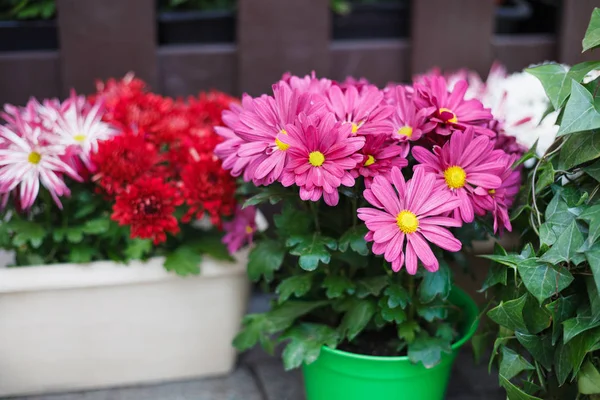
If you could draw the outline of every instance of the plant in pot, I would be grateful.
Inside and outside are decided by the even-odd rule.
[[[56,7],[55,0],[0,0],[0,51],[16,51],[50,49],[58,49],[58,39],[56,23],[54,19],[56,12]]]
[[[0,297],[5,310],[0,318],[0,356],[14,367],[4,373],[1,395],[33,392],[50,388],[55,390],[94,387],[228,372],[233,366],[235,354],[229,347],[245,308],[247,288],[244,254],[229,254],[240,248],[256,227],[252,208],[239,212],[235,199],[236,183],[212,152],[221,139],[213,132],[213,126],[221,123],[220,112],[238,101],[217,91],[178,101],[149,92],[142,81],[129,76],[120,81],[111,80],[98,84],[98,92],[87,99],[74,93],[66,101],[33,99],[23,108],[5,104],[0,132],[0,196],[2,201],[0,247],[14,254],[16,268],[0,268]],[[212,326],[205,321],[213,318],[218,311],[221,324]],[[147,357],[139,353],[139,345],[153,348]],[[173,272],[182,275],[200,275],[189,279],[175,279]],[[240,221],[244,222],[244,238],[236,234]],[[196,348],[194,355],[186,356],[185,345]],[[155,364],[156,358],[181,361]],[[213,352],[219,352],[219,360],[213,360]],[[177,310],[176,304],[192,305]],[[66,345],[56,346],[55,337]],[[197,362],[198,356],[211,362]],[[130,365],[125,373],[120,365]],[[94,375],[87,372],[94,365]]]
[[[499,365],[500,381],[510,399],[597,399],[600,395],[600,295],[600,244],[599,240],[600,204],[597,193],[600,188],[600,151],[597,144],[600,139],[600,110],[598,103],[599,73],[589,71],[600,70],[600,61],[590,61],[570,67],[557,64],[547,64],[528,69],[530,73],[539,78],[546,91],[553,109],[559,113],[557,138],[541,157],[532,152],[526,156],[537,159],[523,189],[524,205],[515,212],[529,220],[529,228],[523,232],[524,247],[517,253],[508,253],[499,247],[489,258],[495,261],[486,284],[494,306],[487,314],[497,325],[492,362],[496,359]],[[583,44],[584,52],[600,46],[600,9],[595,8]]]
[[[282,206],[274,218],[274,230],[258,237],[249,255],[248,276],[276,294],[270,312],[247,315],[233,345],[243,351],[259,343],[271,352],[278,343],[286,342],[282,358],[287,369],[303,367],[308,399],[384,399],[409,398],[433,400],[443,398],[455,355],[477,329],[477,305],[463,291],[453,286],[449,263],[460,258],[461,242],[457,237],[472,237],[475,228],[498,232],[511,227],[507,212],[519,187],[520,171],[511,169],[521,150],[505,144],[512,141],[496,131],[492,115],[478,100],[464,100],[467,83],[461,80],[450,93],[444,77],[428,76],[410,86],[390,85],[383,91],[361,79],[338,83],[312,76],[300,77],[287,75],[273,86],[273,94],[254,98],[244,95],[241,108],[224,112],[225,127],[214,128],[225,140],[215,148],[225,168],[246,181],[239,192],[247,197],[246,207],[268,202]]]

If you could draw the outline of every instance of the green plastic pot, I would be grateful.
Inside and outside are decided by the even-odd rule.
[[[407,400],[443,400],[450,377],[452,366],[460,348],[471,339],[477,328],[478,322],[478,309],[476,303],[463,290],[454,287],[449,298],[451,303],[464,310],[466,318],[461,327],[463,335],[452,347],[452,354],[443,353],[442,361],[434,367],[427,369],[421,364],[412,364],[407,356],[397,357],[384,357],[360,355],[333,349],[323,346],[319,357],[315,362],[303,366],[303,370],[307,400]]]

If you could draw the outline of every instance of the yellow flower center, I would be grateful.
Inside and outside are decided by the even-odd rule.
[[[413,133],[413,128],[410,126],[404,126],[400,128],[399,128],[397,132],[399,135],[409,137],[407,138],[411,138]]]
[[[254,231],[254,229],[249,225],[248,224],[245,228],[246,233],[248,234],[252,234]]]
[[[374,157],[371,155],[367,155],[367,159],[364,163],[364,166],[368,166],[372,165],[376,161]]]
[[[440,119],[447,123],[457,123],[458,119],[455,113],[449,109],[445,108],[440,108],[439,111]]]
[[[488,190],[488,192],[490,195],[494,195],[496,192],[496,190],[495,189],[492,189]]]
[[[285,151],[291,146],[288,144],[284,143],[277,138],[275,139],[275,143],[279,150]]]
[[[316,167],[320,167],[325,161],[325,156],[319,151],[314,151],[309,154],[309,160],[310,164]]]
[[[83,134],[78,134],[73,137],[74,140],[81,143],[82,142],[86,139],[86,136]]]
[[[466,178],[466,172],[461,167],[457,166],[451,166],[444,171],[444,177],[448,187],[452,189],[458,189],[464,187]]]
[[[281,129],[280,132],[282,134],[288,135],[286,134],[288,134],[286,130],[285,129]]]
[[[353,122],[351,123],[352,127],[351,133],[354,134],[355,134],[359,131],[357,130],[361,127],[359,125]]]
[[[37,164],[40,162],[42,157],[40,153],[36,152],[31,152],[28,157],[28,161],[33,164]]]
[[[397,225],[402,232],[406,234],[414,233],[419,228],[419,222],[415,214],[407,210],[403,210],[397,215],[396,220]]]

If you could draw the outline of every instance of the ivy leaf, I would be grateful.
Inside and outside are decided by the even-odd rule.
[[[283,262],[286,253],[283,245],[278,241],[269,239],[258,242],[257,245],[250,251],[247,270],[250,280],[257,281],[262,277],[267,281],[272,281],[274,272],[280,268]]]
[[[577,308],[578,300],[576,295],[573,295],[565,297],[560,297],[556,300],[546,305],[546,307],[551,313],[553,322],[552,327],[552,345],[555,345],[562,331],[562,323],[573,316]]]
[[[401,285],[397,284],[392,284],[385,289],[384,294],[388,296],[387,303],[388,307],[393,308],[400,306],[404,310],[410,302],[410,294]]]
[[[504,302],[502,300],[498,306],[488,311],[487,315],[496,323],[509,329],[514,331],[519,330],[526,330],[526,328],[522,313],[527,298],[527,294],[515,299]]]
[[[284,333],[281,337],[281,341],[289,340],[282,354],[285,371],[299,367],[303,364],[309,364],[313,362],[318,358],[322,346],[334,347],[339,343],[340,339],[339,333],[332,328],[325,325],[309,323],[301,323]]]
[[[355,291],[355,285],[353,281],[347,277],[338,275],[328,275],[324,280],[322,285],[326,290],[326,296],[331,299],[332,298],[337,298],[345,294],[353,294]]]
[[[499,382],[501,386],[505,389],[507,394],[507,398],[511,400],[542,400],[542,399],[528,394],[510,382],[508,379],[501,375],[499,375]]]
[[[422,363],[427,368],[431,368],[440,363],[442,359],[442,353],[451,353],[450,341],[445,340],[437,337],[432,337],[426,334],[421,334],[413,342],[408,345],[408,357],[412,363]]]
[[[276,288],[276,292],[279,296],[278,302],[280,304],[286,301],[293,295],[296,297],[300,297],[306,294],[311,289],[312,281],[312,274],[302,274],[300,275],[294,275],[287,278],[282,281]]]
[[[584,173],[585,172],[597,181],[600,182],[600,160],[596,160],[595,162],[590,165],[583,168]]]
[[[192,248],[185,245],[180,246],[172,252],[168,254],[164,262],[164,266],[167,271],[171,271],[181,276],[194,275],[198,275],[200,272],[200,263],[202,259],[201,255]]]
[[[592,13],[591,19],[582,42],[583,50],[584,52],[599,46],[600,44],[600,8],[595,8]]]
[[[80,244],[76,246],[72,246],[69,255],[69,261],[73,263],[87,263],[91,261],[93,256],[97,251],[92,247],[84,244]]]
[[[593,276],[598,291],[600,291],[600,243],[597,243],[590,249],[585,252],[586,258],[590,266]]]
[[[574,133],[567,138],[562,147],[559,158],[559,168],[563,170],[571,169],[573,167],[600,157],[600,130],[593,130],[590,131]]]
[[[370,277],[358,280],[356,281],[357,288],[356,293],[358,298],[364,298],[370,295],[379,296],[381,292],[389,283],[387,276],[383,275],[377,275],[379,276]]]
[[[566,104],[557,136],[561,136],[576,132],[588,131],[600,128],[600,114],[596,108],[594,102],[592,95],[588,90],[576,81],[572,81],[571,86],[571,94]]]
[[[364,237],[368,231],[365,225],[358,225],[358,226],[351,228],[343,234],[340,239],[339,246],[339,251],[346,252],[348,248],[361,255],[365,256],[369,254],[369,250],[365,241]]]
[[[498,284],[507,285],[508,270],[505,265],[493,262],[490,267],[486,278],[481,289],[480,288],[479,292],[483,292],[492,287]]]
[[[582,333],[600,326],[600,315],[592,313],[591,308],[588,306],[578,312],[576,317],[568,319],[563,322],[563,340],[565,344]]]
[[[529,333],[536,334],[550,327],[552,317],[550,311],[540,305],[533,296],[529,295],[528,294],[526,303],[523,310],[523,315],[525,323]]]
[[[445,262],[440,262],[439,270],[435,272],[426,271],[422,282],[419,287],[419,298],[422,303],[426,304],[432,302],[437,296],[444,301],[449,296],[452,285],[450,269]]]
[[[524,358],[513,350],[505,346],[502,349],[502,359],[500,363],[499,371],[500,375],[505,377],[507,379],[512,379],[523,371],[528,370],[535,370],[534,366],[530,363]]]
[[[40,248],[47,233],[41,225],[34,222],[26,221],[18,219],[11,219],[7,224],[9,229],[15,233],[15,234],[12,240],[14,246],[20,247],[29,242],[33,248]]]
[[[98,218],[96,219],[89,220],[84,223],[82,228],[83,232],[87,234],[101,234],[107,232],[109,228],[111,220],[108,218]]]
[[[146,239],[135,238],[127,241],[127,245],[124,251],[125,256],[129,260],[137,260],[142,259],[151,251],[153,247],[152,240]]]
[[[536,138],[536,140],[529,150],[522,155],[520,159],[516,161],[513,165],[513,169],[520,165],[533,158],[538,158],[537,153],[538,140]],[[515,217],[511,217],[511,221],[513,218]]]
[[[539,174],[536,181],[535,188],[535,193],[538,194],[542,192],[546,188],[554,182],[554,178],[555,172],[552,163],[549,161],[544,161],[538,171]]]
[[[292,203],[287,203],[286,201],[280,214],[278,214],[273,217],[275,225],[281,233],[287,236],[300,235],[308,234],[312,228],[312,218],[309,214],[294,207]]]
[[[537,361],[548,370],[552,369],[554,349],[551,336],[547,334],[541,335],[535,335],[522,332],[516,330],[515,335],[518,341],[533,357]]]
[[[587,222],[589,227],[588,238],[588,246],[591,247],[596,241],[600,235],[600,204],[585,208],[578,217],[578,219],[581,219]]]
[[[322,236],[317,233],[311,235],[295,236],[289,239],[286,243],[287,247],[292,247],[289,254],[299,256],[299,264],[301,268],[307,271],[313,271],[318,267],[319,261],[325,264],[329,264],[331,257],[330,250],[337,250],[337,242],[333,238]]]
[[[577,376],[577,380],[579,392],[586,395],[600,394],[600,373],[596,368],[590,361],[586,361],[579,372]]]
[[[366,326],[374,315],[377,308],[375,302],[369,299],[358,300],[358,299],[353,302],[348,310],[344,315],[339,328],[342,334],[347,337],[351,342]]]
[[[545,263],[542,263],[535,259],[531,259],[521,262],[517,267],[518,271],[525,286],[530,293],[542,304],[544,300],[561,291],[570,285],[574,278],[566,268]]]

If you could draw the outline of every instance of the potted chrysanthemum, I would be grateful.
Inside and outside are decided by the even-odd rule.
[[[66,101],[33,99],[23,108],[6,105],[0,132],[0,195],[2,199],[0,247],[13,256],[13,268],[0,268],[0,358],[5,364],[0,381],[0,396],[125,384],[226,373],[234,366],[235,354],[230,345],[245,309],[248,285],[245,275],[245,255],[236,252],[256,228],[253,208],[239,212],[234,195],[236,184],[212,151],[220,139],[211,128],[221,123],[220,112],[238,101],[221,93],[204,93],[185,102],[163,97],[146,90],[144,83],[130,76],[120,81],[111,80],[98,86],[98,92],[87,99],[74,93]],[[176,275],[195,275],[182,280]]]
[[[464,100],[467,82],[458,82],[450,92],[443,76],[427,76],[410,86],[391,85],[381,90],[362,79],[338,83],[309,76],[302,78],[287,75],[273,86],[273,94],[254,98],[244,96],[241,107],[223,113],[224,127],[215,129],[225,140],[214,149],[226,169],[247,181],[241,192],[250,195],[246,207],[268,201],[281,204],[280,212],[274,215],[274,229],[257,239],[249,255],[248,276],[276,293],[270,312],[247,315],[233,344],[242,351],[259,343],[269,350],[284,341],[283,359],[286,369],[303,367],[308,400],[357,399],[443,399],[456,351],[470,339],[477,326],[477,306],[464,292],[452,285],[450,264],[467,241],[458,239],[467,229],[488,226],[491,233],[512,229],[507,212],[520,183],[520,168],[512,169],[522,149],[505,136],[490,112],[477,100]]]

